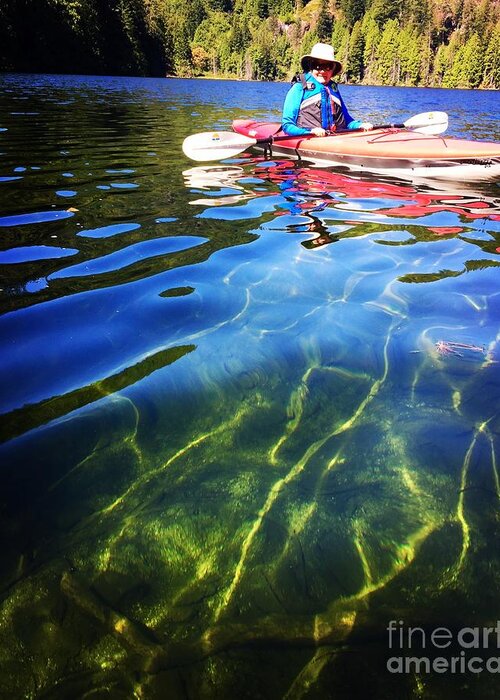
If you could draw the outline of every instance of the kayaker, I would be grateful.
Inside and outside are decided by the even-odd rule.
[[[329,132],[361,128],[365,130],[371,130],[374,126],[369,122],[354,120],[350,115],[333,78],[341,72],[342,64],[335,60],[333,46],[323,43],[316,43],[310,53],[301,57],[301,64],[303,72],[289,90],[284,101],[282,121],[282,131],[292,136],[300,136],[310,134],[317,136],[325,136]]]

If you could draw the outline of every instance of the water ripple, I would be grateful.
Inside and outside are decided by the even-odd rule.
[[[42,246],[26,246],[0,251],[0,264],[12,264],[28,262],[39,260],[54,259],[71,256],[80,252],[76,249],[58,248],[60,247],[40,245]]]
[[[61,279],[71,277],[81,277],[101,274],[118,270],[131,265],[140,260],[177,252],[192,248],[208,241],[210,239],[199,237],[186,237],[179,236],[171,238],[163,238],[143,241],[105,256],[69,267],[49,275],[48,280]]]
[[[0,227],[22,226],[31,224],[51,222],[57,220],[66,219],[74,216],[74,212],[64,211],[47,211],[43,212],[38,212],[0,217]]]
[[[93,229],[79,231],[77,235],[90,238],[106,238],[124,233],[138,229],[141,225],[137,223],[128,223],[126,224],[115,224]]]

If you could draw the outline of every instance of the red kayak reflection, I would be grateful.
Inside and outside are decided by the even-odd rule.
[[[281,196],[280,204],[272,213],[274,217],[289,216],[284,228],[292,233],[311,233],[316,235],[301,242],[308,249],[318,248],[336,241],[350,229],[349,235],[367,232],[386,226],[402,225],[409,228],[420,238],[453,236],[467,232],[475,222],[482,220],[500,221],[499,200],[477,190],[454,189],[448,183],[445,189],[435,189],[425,185],[414,185],[405,181],[389,180],[366,175],[345,174],[329,169],[302,167],[295,160],[267,161],[250,157],[233,164],[193,168],[185,172],[186,183],[198,188],[211,190],[210,197],[195,200],[191,203],[215,207],[240,206],[246,201],[273,196],[269,184],[278,186],[275,193]],[[487,252],[498,252],[495,246],[486,243]],[[291,221],[290,217],[297,216],[297,222]],[[215,187],[221,187],[220,192],[213,191]]]
[[[411,220],[442,213],[454,214],[463,225],[427,225],[426,230],[438,236],[455,235],[466,231],[468,222],[484,219],[491,221],[500,221],[500,211],[497,200],[475,192],[458,193],[451,190],[418,189],[411,184],[361,178],[324,169],[300,168],[292,161],[283,161],[275,164],[262,164],[254,170],[256,174],[278,184],[282,194],[294,200],[290,212],[310,215],[314,220],[311,224],[311,230],[319,231],[317,238],[302,242],[306,248],[313,248],[338,240],[338,236],[329,236],[325,226],[314,214],[332,206],[345,212],[358,211],[355,203],[359,202],[360,207],[384,216]],[[379,205],[374,209],[366,205],[368,200],[379,200]],[[346,216],[343,223],[360,224],[357,220],[349,221]],[[276,212],[277,216],[286,212]]]

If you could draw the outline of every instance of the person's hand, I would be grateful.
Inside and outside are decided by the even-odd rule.
[[[321,127],[316,127],[311,129],[311,134],[318,137],[322,137],[326,136],[326,130]]]
[[[372,130],[374,127],[374,125],[372,123],[368,122],[362,122],[360,126],[360,128],[366,131]]]

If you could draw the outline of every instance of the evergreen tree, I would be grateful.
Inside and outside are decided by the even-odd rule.
[[[364,73],[365,79],[369,82],[375,82],[376,76],[377,50],[380,42],[381,34],[377,24],[374,19],[367,16],[363,22],[362,26],[364,34],[365,41],[363,62],[364,64]]]
[[[400,0],[374,0],[370,9],[369,14],[376,22],[382,30],[389,20],[398,18],[401,10],[401,4]]]
[[[329,42],[331,37],[333,21],[332,16],[328,10],[326,3],[322,3],[318,17],[316,28],[316,33],[318,37],[321,42]]]
[[[400,72],[399,80],[403,85],[416,86],[420,79],[421,57],[421,48],[419,38],[416,30],[412,27],[408,27],[401,30],[399,41]]]
[[[461,43],[458,35],[454,35],[449,45],[447,55],[447,66],[444,75],[443,74],[442,86],[446,88],[454,88],[459,87],[460,83],[463,57],[464,46]]]
[[[476,31],[476,7],[477,5],[476,0],[463,0],[460,23],[460,28],[464,36],[466,36]]]
[[[483,75],[483,87],[500,89],[500,22],[495,27],[493,31],[485,53]]]
[[[439,87],[443,84],[443,80],[446,73],[449,69],[450,61],[449,55],[450,51],[449,45],[441,44],[438,49],[435,56],[433,68],[433,84]]]
[[[228,37],[230,49],[233,52],[243,55],[246,47],[247,47],[251,40],[251,33],[248,26],[248,22],[247,18],[241,15],[233,15],[232,26]]]
[[[431,36],[429,32],[423,32],[418,38],[418,50],[420,58],[419,82],[417,83],[428,87],[431,83],[431,78],[433,58],[431,43]]]
[[[491,4],[489,0],[481,0],[481,3],[477,6],[476,13],[475,30],[479,37],[485,37],[485,35],[489,34],[489,21],[491,17],[492,13],[490,11],[490,4]]]
[[[398,22],[391,18],[385,25],[382,34],[376,55],[377,61],[376,73],[378,81],[383,85],[388,85],[395,84],[399,81],[400,67],[400,58],[399,54],[400,44],[399,40],[400,30]]]
[[[361,22],[359,19],[354,25],[350,36],[349,45],[349,63],[346,75],[349,81],[359,82],[363,79],[364,71],[364,57],[365,41]]]
[[[186,15],[186,29],[191,40],[193,38],[197,28],[201,23],[207,16],[207,14],[201,1],[202,0],[191,0],[190,12]]]
[[[345,37],[349,38],[350,33],[348,27],[346,23],[340,19],[335,19],[333,26],[332,37],[332,43],[335,49],[336,53],[340,56],[339,52],[342,44],[345,43]]]
[[[188,76],[192,74],[192,59],[190,47],[190,39],[188,25],[184,18],[179,17],[174,24],[174,30],[172,34],[173,38],[173,54],[174,66],[176,74],[182,76]]]
[[[273,51],[274,41],[274,37],[267,24],[261,23],[254,33],[252,43],[250,47],[250,53],[252,69],[252,78],[258,80],[275,80],[277,71],[275,56]]]
[[[205,61],[209,62],[210,66],[209,70],[215,74],[219,73],[220,65],[220,53],[224,37],[228,35],[231,29],[228,16],[224,13],[220,12],[211,12],[208,18],[202,21],[195,33],[191,46],[191,51],[197,56],[205,57]]]
[[[353,27],[356,22],[362,19],[365,11],[365,0],[340,0],[339,5],[343,13],[346,22],[349,28]]]
[[[460,72],[459,87],[477,88],[482,81],[484,65],[484,54],[482,49],[480,40],[477,34],[473,34],[465,44],[462,57],[462,64]]]
[[[430,24],[432,17],[432,10],[430,4],[430,0],[406,0],[401,6],[401,18],[405,25],[415,26],[422,30]]]

